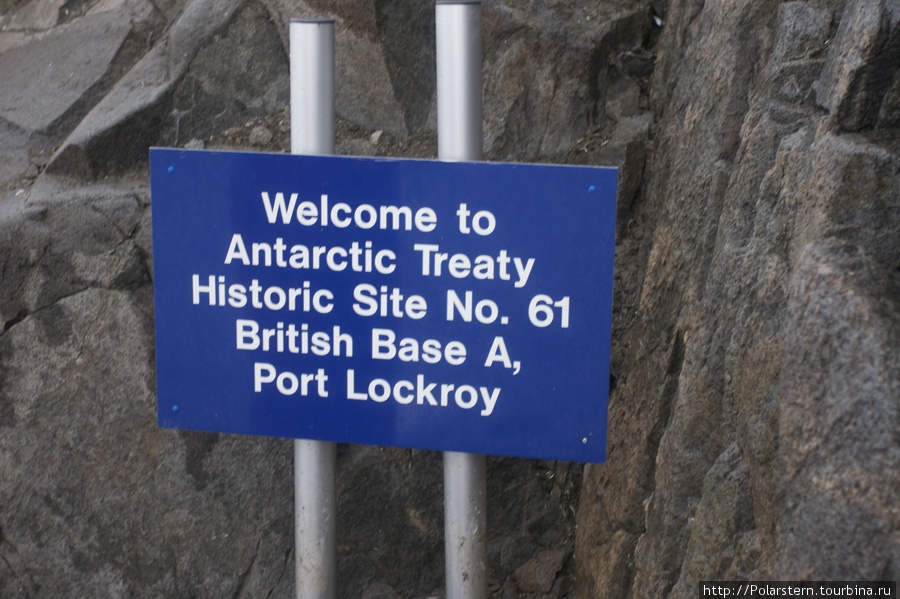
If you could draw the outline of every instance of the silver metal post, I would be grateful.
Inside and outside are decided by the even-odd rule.
[[[438,158],[449,161],[480,160],[483,152],[482,111],[481,1],[448,1],[436,0],[437,103],[438,109]],[[445,532],[446,599],[487,599],[486,552],[486,456],[453,452],[444,452]]]
[[[444,452],[445,537],[446,599],[485,599],[487,595],[486,554],[486,456],[453,452]]]
[[[295,595],[297,599],[336,599],[336,506],[335,493],[336,443],[294,440],[295,505]],[[325,155],[334,153],[334,95],[334,20],[297,20],[290,22],[291,138],[292,154]]]
[[[474,161],[481,160],[483,150],[482,101],[481,2],[460,0],[453,1],[436,0],[436,35],[438,134],[438,159],[451,161],[458,160]]]

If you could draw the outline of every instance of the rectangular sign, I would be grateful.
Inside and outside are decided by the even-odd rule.
[[[151,176],[159,423],[162,427],[548,459],[601,462],[605,459],[609,372],[617,170],[611,168],[432,161],[152,149]]]

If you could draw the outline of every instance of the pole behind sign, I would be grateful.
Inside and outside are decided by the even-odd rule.
[[[297,599],[334,599],[336,595],[336,509],[335,491],[336,443],[296,439],[294,443],[295,499],[295,586]],[[334,114],[334,21],[326,19],[293,19],[290,25],[291,154],[323,155],[334,154]]]
[[[476,161],[482,159],[482,102],[481,1],[437,1],[436,5],[436,44],[438,131],[438,158],[447,161]],[[444,461],[446,599],[483,599],[487,597],[486,558],[486,456],[455,452],[444,452]]]

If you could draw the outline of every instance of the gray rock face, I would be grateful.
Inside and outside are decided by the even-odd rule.
[[[619,53],[639,47],[650,22],[646,6],[635,2],[602,2],[590,7],[573,2],[540,2],[536,3],[502,2],[485,8],[485,39],[492,41],[485,49],[485,152],[497,159],[521,159],[564,152],[604,116],[604,100],[609,80],[607,71]],[[525,79],[519,75],[524,72],[530,73]]]
[[[608,464],[588,465],[490,458],[488,571],[492,598],[695,597],[700,579],[897,579],[900,572],[900,99],[900,11],[895,0],[674,0],[650,4],[631,0],[507,0],[483,3],[485,147],[489,159],[619,165],[620,173]],[[145,175],[149,145],[285,151],[289,143],[287,25],[292,17],[331,16],[337,23],[338,152],[434,157],[435,94],[432,1],[208,0],[0,1],[0,597],[291,597],[294,589],[292,454],[290,441],[163,430],[156,425],[149,189]],[[442,467],[439,453],[341,446],[338,458],[338,570],[341,598],[439,597],[443,595]]]
[[[896,5],[877,3],[677,2],[670,5],[659,48],[652,92],[658,127],[633,219],[641,223],[640,238],[622,240],[638,258],[639,284],[621,296],[617,327],[631,334],[613,366],[619,382],[611,402],[612,437],[609,464],[587,469],[579,511],[579,596],[694,597],[701,579],[896,580],[900,547],[896,511],[898,500],[898,350],[900,279],[897,131],[883,117],[898,63],[893,57]]]
[[[873,255],[861,246],[832,239],[808,244],[804,249],[790,286],[789,319],[785,332],[783,383],[785,399],[778,431],[783,443],[780,453],[780,474],[776,482],[777,517],[774,576],[797,575],[812,579],[835,577],[874,579],[896,576],[898,545],[892,515],[896,507],[900,476],[895,466],[900,455],[897,444],[898,352],[897,293]]]
[[[73,107],[106,73],[130,30],[130,24],[113,12],[106,12],[60,27],[38,40],[0,54],[0,67],[4,74],[4,82],[0,92],[0,117],[26,130],[41,131],[46,129]],[[84,43],[85,38],[94,41],[89,45]]]

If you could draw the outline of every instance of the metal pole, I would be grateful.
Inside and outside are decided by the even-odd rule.
[[[481,161],[483,151],[482,128],[482,88],[481,23],[481,0],[436,0],[436,40],[438,128],[438,156],[440,160],[455,161]]]
[[[336,510],[335,491],[336,443],[302,440],[294,441],[295,507],[295,595],[297,599],[334,599],[336,595]],[[325,155],[334,153],[334,20],[293,19],[290,24],[291,151],[294,154]]]
[[[327,155],[334,153],[335,94],[334,19],[293,19],[290,24],[291,150],[292,154]]]
[[[482,129],[481,1],[436,1],[437,101],[438,111],[438,158],[449,161],[480,160],[483,152]],[[444,459],[446,599],[487,599],[486,552],[486,456],[445,451]]]

